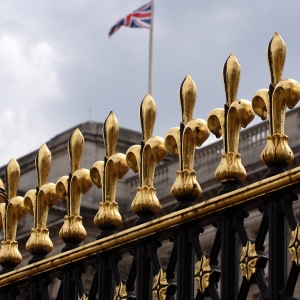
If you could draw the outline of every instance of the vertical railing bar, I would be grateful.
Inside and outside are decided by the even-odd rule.
[[[219,300],[221,299],[218,292],[215,284],[211,284],[208,288],[209,294],[212,300]]]
[[[192,228],[188,230],[189,236],[191,241],[196,255],[198,260],[200,261],[200,260],[203,255],[203,250],[200,243],[199,238],[199,234],[204,232],[203,228],[199,228],[194,226]]]
[[[256,249],[261,250],[265,249],[264,248],[264,244],[268,230],[269,224],[268,218],[268,214],[266,210],[263,213],[262,219],[260,225],[255,242]]]
[[[42,296],[42,299],[45,300],[50,300],[49,292],[48,290],[48,286],[51,281],[50,281],[45,278],[41,278],[39,281],[39,285]]]
[[[74,281],[75,281],[79,296],[81,298],[86,294],[81,277],[81,276],[84,271],[82,267],[79,267],[77,266],[74,271],[73,275]]]
[[[127,290],[129,291],[133,291],[134,289],[134,283],[136,278],[137,268],[136,258],[135,254],[134,254],[131,266],[127,280],[126,284],[127,286]]]
[[[295,288],[299,275],[300,270],[298,266],[293,261],[291,268],[287,281],[284,291],[282,299],[285,300],[291,300],[295,299],[293,296]]]
[[[269,226],[269,276],[268,280],[269,284],[269,300],[281,300],[281,292],[284,288],[286,283],[286,261],[287,255],[286,250],[287,246],[286,237],[286,222],[284,213],[280,209],[280,199],[285,196],[276,193],[274,193],[266,196],[269,202],[268,208],[268,212],[269,224],[272,226]]]
[[[177,290],[176,297],[179,299],[192,300],[194,293],[194,264],[195,266],[194,257],[194,253],[193,249],[192,244],[188,235],[188,226],[184,225],[182,226],[178,226],[176,237],[177,241]]]
[[[242,280],[242,281],[237,298],[237,300],[246,300],[248,296],[249,291],[251,284],[250,280],[249,282],[244,276]]]
[[[96,298],[98,290],[98,271],[96,266],[96,269],[93,280],[91,286],[90,291],[88,297],[89,300],[96,300]]]
[[[268,287],[265,280],[264,273],[264,269],[260,268],[257,268],[256,273],[254,275],[256,282],[259,288],[261,294],[263,298],[264,299],[268,299],[269,291]]]
[[[214,239],[212,247],[210,253],[210,258],[213,264],[217,265],[219,263],[217,262],[221,247],[221,230],[218,226],[218,228],[216,232],[215,239]]]
[[[295,216],[292,204],[295,200],[298,200],[298,196],[294,194],[286,194],[281,201],[282,207],[285,213],[287,220],[292,231],[293,231],[296,229],[298,222],[296,215]]]
[[[177,260],[177,245],[176,241],[173,241],[173,245],[171,253],[168,264],[167,265],[166,271],[168,279],[169,278],[173,278],[176,266]]]

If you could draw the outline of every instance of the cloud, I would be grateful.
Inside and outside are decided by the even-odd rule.
[[[0,87],[2,102],[2,108],[0,112],[2,142],[0,145],[1,158],[2,162],[8,161],[12,156],[17,156],[24,155],[33,146],[37,147],[36,134],[31,131],[40,126],[44,128],[43,119],[46,118],[45,123],[50,121],[47,116],[50,107],[58,103],[63,96],[56,72],[56,65],[60,58],[59,54],[46,42],[42,41],[36,44],[30,44],[22,37],[5,35],[0,38]]]

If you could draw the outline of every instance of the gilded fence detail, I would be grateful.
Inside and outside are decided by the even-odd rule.
[[[179,164],[180,168],[176,174],[176,179],[171,189],[171,195],[179,201],[178,210],[188,206],[196,199],[201,196],[201,188],[198,182],[197,183],[196,173],[193,168],[195,151],[196,146],[200,147],[207,139],[209,136],[209,132],[206,121],[201,119],[193,119],[193,113],[197,95],[197,89],[195,84],[191,77],[187,75],[181,85],[179,92],[179,99],[181,107],[182,119],[180,126],[171,128],[166,134],[165,141],[166,148],[174,155],[179,157]]]
[[[18,164],[15,159],[11,159],[7,166],[6,171],[6,179],[7,187],[6,189],[1,179],[0,183],[0,225],[3,229],[3,241],[1,242],[0,257],[0,263],[3,268],[2,273],[13,270],[22,260],[22,256],[18,249],[18,243],[16,240],[18,222],[27,212],[25,208],[24,202],[24,198],[17,195],[17,191],[20,175],[20,169]]]
[[[82,218],[80,215],[81,196],[89,191],[92,186],[92,182],[89,174],[89,170],[80,167],[80,163],[83,151],[84,143],[84,139],[79,129],[75,129],[69,140],[69,153],[71,168],[69,176],[61,176],[56,183],[56,193],[60,199],[67,203],[67,213],[64,218],[64,223],[59,233],[60,238],[67,244],[62,251],[66,251],[78,246],[86,237],[87,234],[85,229],[82,224]]]
[[[46,228],[49,208],[55,204],[59,199],[55,192],[55,183],[49,183],[47,180],[50,169],[52,158],[51,154],[46,144],[43,144],[39,150],[35,162],[38,179],[38,185],[36,190],[29,190],[25,195],[24,200],[25,206],[29,213],[34,216],[34,226],[31,230],[31,234],[26,246],[26,250],[32,254],[32,258],[28,263],[32,263],[42,259],[53,249],[53,244],[49,236],[49,230]]]
[[[156,164],[160,163],[166,156],[168,152],[164,145],[164,139],[157,136],[153,136],[153,132],[156,116],[156,105],[153,98],[148,93],[143,100],[140,106],[140,120],[142,132],[142,138],[141,145],[132,145],[127,151],[126,158],[128,165],[134,172],[139,174],[140,183],[135,197],[132,202],[131,207],[133,212],[134,212],[139,216],[135,224],[139,224],[149,220],[160,211],[161,205],[156,195],[156,191],[153,185],[154,176]]]
[[[180,85],[178,94],[181,112],[180,126],[169,129],[164,138],[153,135],[157,111],[156,103],[150,94],[145,95],[139,108],[142,138],[139,133],[120,128],[115,114],[111,111],[103,124],[96,124],[102,133],[82,130],[82,124],[68,132],[62,140],[68,143],[69,159],[66,172],[59,168],[56,184],[49,182],[50,167],[61,146],[50,152],[51,142],[42,145],[36,156],[37,187],[26,192],[24,197],[18,196],[22,166],[13,158],[6,167],[5,183],[0,179],[0,226],[3,230],[0,252],[0,300],[44,299],[73,300],[83,299],[96,300],[204,300],[208,297],[213,300],[246,300],[253,296],[253,291],[262,299],[295,299],[300,291],[299,281],[300,267],[300,242],[299,207],[295,210],[300,184],[299,149],[292,143],[288,144],[288,137],[285,132],[286,108],[293,109],[300,99],[300,84],[292,79],[282,79],[287,46],[276,32],[267,47],[267,58],[271,76],[270,88],[258,90],[251,101],[237,98],[241,67],[233,53],[227,58],[222,71],[226,100],[224,107],[212,110],[206,121],[193,117],[197,95],[196,84],[188,74]],[[255,175],[242,158],[256,155],[259,171]],[[242,132],[251,122],[256,114],[267,122]],[[211,133],[224,141],[203,148],[203,145]],[[250,234],[248,215],[255,216],[257,226]],[[34,224],[30,232],[19,234],[29,220]],[[105,154],[102,161],[85,160],[84,147],[89,159],[97,160],[99,152]],[[294,141],[298,139],[298,123],[292,131]],[[167,196],[159,194],[162,189],[170,191]],[[58,254],[48,255],[56,247],[64,247],[55,249]],[[124,211],[131,203],[131,211]],[[99,149],[98,141],[105,145]],[[93,127],[93,122],[87,122],[88,126]],[[95,153],[90,149],[96,145]],[[206,171],[212,175],[207,179]],[[291,235],[289,245],[286,238]],[[288,250],[291,255],[287,261]],[[121,138],[122,129],[125,137]]]
[[[233,54],[231,54],[223,66],[223,79],[225,88],[226,102],[224,109],[220,108],[214,109],[209,115],[207,120],[209,129],[218,138],[223,136],[223,143],[224,151],[221,157],[221,161],[216,171],[215,175],[218,180],[223,183],[227,183],[237,184],[244,181],[246,177],[246,171],[241,162],[241,156],[238,152],[239,144],[239,139],[241,127],[245,128],[254,118],[254,112],[251,106],[251,102],[243,99],[237,99],[238,86],[240,77],[240,64]]]
[[[298,82],[292,79],[288,79],[282,80],[283,71],[286,55],[286,47],[284,42],[278,33],[275,33],[271,41],[267,50],[267,57],[269,65],[271,80],[270,89],[261,89],[254,94],[252,102],[253,108],[257,115],[261,117],[262,120],[269,119],[270,133],[266,138],[267,142],[265,147],[261,155],[261,159],[263,163],[269,166],[273,166],[276,165],[283,168],[283,169],[293,161],[294,157],[293,153],[288,144],[288,137],[284,133],[285,116],[287,107],[293,109],[300,99],[300,86]]]
[[[102,230],[102,233],[97,237],[99,238],[112,233],[120,226],[122,225],[122,218],[119,212],[118,205],[116,202],[116,191],[118,179],[121,179],[128,172],[129,168],[126,162],[125,155],[121,153],[115,153],[116,146],[119,132],[119,124],[113,112],[111,112],[104,123],[103,130],[104,141],[105,143],[106,154],[103,161],[95,162],[90,171],[92,181],[98,188],[102,188],[102,200],[99,204],[99,209],[94,219],[94,224]]]

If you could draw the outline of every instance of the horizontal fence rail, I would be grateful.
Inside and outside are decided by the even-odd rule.
[[[29,276],[34,276],[45,273],[60,272],[59,268],[72,263],[90,263],[95,260],[98,253],[115,249],[120,250],[120,253],[127,252],[129,248],[133,247],[133,243],[138,240],[149,236],[156,235],[156,240],[163,240],[174,232],[176,226],[196,220],[199,226],[203,226],[215,219],[219,212],[230,207],[244,206],[248,209],[252,209],[264,201],[264,197],[267,193],[271,193],[289,188],[295,191],[300,188],[300,166],[279,175],[268,178],[248,186],[198,204],[188,208],[170,214],[144,224],[142,224],[88,244],[29,265],[6,274],[0,275],[0,284],[2,287],[6,285],[26,281]]]

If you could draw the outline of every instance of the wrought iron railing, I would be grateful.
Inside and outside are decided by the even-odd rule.
[[[184,79],[179,92],[182,115],[180,127],[170,128],[164,139],[152,135],[156,113],[156,105],[151,96],[147,94],[140,107],[142,138],[141,144],[131,146],[125,154],[115,153],[119,129],[118,122],[114,114],[110,113],[103,126],[103,137],[105,145],[105,160],[95,162],[90,170],[79,168],[84,145],[84,137],[77,128],[69,139],[70,173],[58,179],[55,184],[47,181],[51,162],[51,153],[44,143],[36,156],[36,166],[38,177],[38,186],[26,193],[24,197],[16,196],[21,171],[16,160],[12,159],[7,166],[5,185],[0,181],[0,224],[3,229],[3,238],[0,251],[0,263],[2,267],[0,278],[0,299],[18,299],[20,291],[25,292],[27,299],[50,299],[49,285],[56,277],[61,281],[55,299],[135,299],[144,300],[151,299],[186,300],[210,298],[215,299],[247,299],[251,285],[257,285],[262,299],[293,299],[300,268],[300,226],[292,208],[300,185],[300,166],[286,172],[286,168],[293,160],[293,153],[288,144],[288,137],[283,133],[286,107],[293,108],[300,99],[300,86],[295,80],[281,78],[285,56],[285,44],[276,32],[268,47],[268,57],[271,75],[271,84],[268,90],[260,90],[254,95],[252,103],[246,100],[236,99],[240,68],[237,58],[230,54],[223,68],[226,101],[224,109],[214,109],[206,120],[192,118],[196,97],[196,87],[189,75]],[[247,177],[238,152],[241,127],[246,127],[256,114],[270,122],[262,130],[247,132],[241,135],[241,148],[247,150],[267,142],[261,155],[262,162],[270,168],[264,179],[241,188],[239,184]],[[135,191],[131,207],[137,216],[133,227],[118,232],[123,221],[116,202],[116,192],[118,180],[125,176],[129,168],[140,175],[138,181],[128,182]],[[100,230],[96,241],[80,246],[88,234],[83,226],[80,214],[81,196],[89,192],[93,184],[102,190],[102,200],[93,222]],[[156,218],[161,206],[154,187],[167,181],[170,170],[164,165],[154,169],[170,152],[179,158],[179,168],[170,192],[177,201],[172,213]],[[205,157],[206,165],[222,157],[215,174],[221,185],[218,195],[206,201],[193,204],[201,195],[201,188],[197,181],[195,169],[201,168],[201,160]],[[53,256],[47,254],[54,248],[47,227],[48,212],[61,198],[66,204],[66,214],[59,236],[65,243],[60,254]],[[33,227],[25,249],[32,254],[28,265],[17,268],[22,259],[17,242],[17,225],[27,211],[33,216]],[[254,239],[250,239],[243,223],[249,212],[258,209],[261,214],[259,228]],[[206,226],[212,224],[216,229],[210,249],[203,251],[201,237]],[[196,147],[200,147],[208,137],[210,131],[218,137],[223,136],[223,143],[207,147],[206,152],[195,154]],[[122,256],[129,253],[132,257],[129,262],[129,274],[124,278],[119,267]],[[85,286],[81,275],[91,266],[95,271],[89,286]],[[164,266],[158,252],[162,244],[169,243],[170,255],[164,255]],[[287,222],[291,230],[291,239],[287,245]],[[291,253],[291,268],[287,267],[287,251]],[[264,271],[268,265],[267,278]],[[266,242],[269,248],[265,253]],[[239,245],[243,248],[240,254]]]

